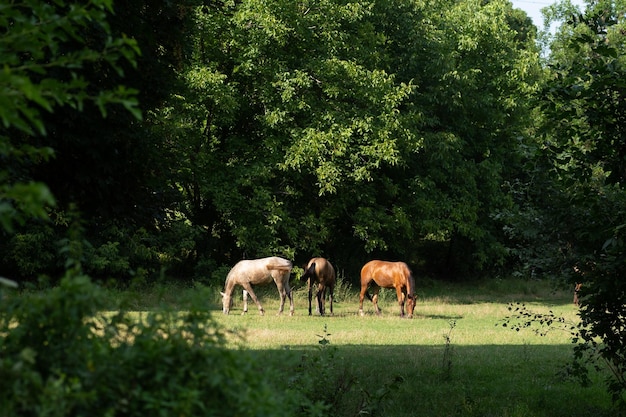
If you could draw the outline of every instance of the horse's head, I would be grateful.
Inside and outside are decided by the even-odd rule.
[[[416,304],[416,299],[415,295],[408,295],[407,306],[406,304],[408,318],[413,318],[414,309]]]
[[[316,263],[314,262],[309,265],[309,266],[305,271],[301,277],[300,279],[301,281],[305,281],[309,279],[311,277],[315,277],[315,273]]]
[[[231,294],[223,293],[225,292],[220,292],[221,296],[222,294],[223,312],[225,314],[229,314],[229,311],[232,306],[232,298]]]

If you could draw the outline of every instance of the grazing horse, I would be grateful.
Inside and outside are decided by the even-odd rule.
[[[232,295],[235,285],[239,285],[243,287],[243,314],[247,313],[247,297],[248,292],[258,307],[260,315],[264,315],[264,310],[253,290],[251,285],[259,285],[268,284],[274,281],[277,287],[280,297],[280,306],[278,314],[280,314],[284,311],[285,298],[288,297],[290,302],[290,315],[294,314],[294,305],[291,290],[289,284],[290,273],[292,268],[291,261],[278,257],[268,257],[266,258],[251,260],[243,260],[237,263],[228,274],[226,278],[224,292],[221,292],[223,305],[223,313],[228,315],[232,302]]]
[[[576,283],[575,285],[573,301],[573,304],[578,307],[579,305],[579,293],[582,286],[582,283]]]
[[[373,302],[377,314],[380,315],[381,311],[377,305],[378,295],[380,288],[395,288],[400,308],[400,316],[404,318],[404,306],[406,300],[408,317],[412,318],[416,301],[414,293],[415,288],[414,279],[408,266],[403,262],[390,262],[377,260],[373,260],[364,265],[361,271],[361,284],[359,312],[363,317],[363,300],[366,295]],[[373,296],[369,296],[368,289],[371,286],[373,290]]]
[[[325,302],[326,288],[329,292],[330,310],[330,314],[333,315],[333,297],[334,287],[336,283],[336,276],[334,268],[330,262],[324,258],[317,258],[313,258],[309,261],[305,271],[301,278],[301,282],[307,280],[308,284],[309,315],[312,315],[312,295],[313,287],[317,282],[317,294],[316,294],[318,310],[322,316],[325,314]]]

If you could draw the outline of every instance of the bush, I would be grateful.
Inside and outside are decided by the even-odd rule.
[[[296,392],[284,392],[272,385],[270,373],[243,351],[225,349],[223,333],[206,311],[192,309],[184,313],[157,311],[139,316],[126,312],[102,313],[103,292],[85,276],[69,272],[57,287],[43,293],[8,297],[0,308],[0,401],[3,405],[0,416],[80,416],[141,416],[157,414],[161,416],[296,415],[299,404],[309,402]]]
[[[55,234],[54,228],[50,223],[42,222],[34,222],[23,227],[20,232],[12,235],[4,240],[4,243],[0,244],[0,261],[6,274],[8,271],[12,276],[23,278],[32,278],[43,272],[50,273],[59,269],[58,248],[56,243],[58,238]]]

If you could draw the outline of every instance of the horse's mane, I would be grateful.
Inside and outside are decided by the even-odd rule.
[[[414,295],[415,287],[415,282],[414,277],[411,270],[408,266],[405,266],[407,270],[406,272],[408,272],[407,279],[407,295]]]
[[[234,275],[234,269],[235,268],[231,269],[227,275],[225,282],[224,293],[231,295],[234,289],[235,285],[234,281],[232,278]]]

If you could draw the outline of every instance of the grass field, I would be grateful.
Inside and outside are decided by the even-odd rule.
[[[204,297],[205,303],[216,311],[215,318],[220,325],[239,336],[231,338],[231,347],[251,350],[261,369],[289,382],[298,381],[298,372],[324,372],[327,379],[319,388],[320,395],[336,399],[334,415],[436,416],[613,416],[609,398],[604,389],[603,376],[595,373],[593,386],[584,389],[563,372],[572,357],[572,346],[568,332],[555,330],[542,337],[528,328],[518,332],[500,325],[509,312],[507,308],[509,302],[522,302],[535,312],[552,312],[574,323],[577,318],[570,291],[555,291],[548,283],[539,281],[502,281],[494,280],[470,286],[426,282],[419,290],[414,320],[400,319],[394,293],[383,289],[379,303],[383,311],[382,317],[374,315],[371,303],[366,300],[364,318],[358,315],[358,296],[355,290],[345,283],[338,289],[333,317],[308,316],[306,292],[301,286],[294,289],[296,313],[277,316],[278,296],[274,288],[260,289],[257,293],[267,312],[263,317],[259,315],[253,302],[247,315],[241,315],[241,294],[238,288],[230,316],[222,315],[218,289],[203,288],[199,291],[162,291],[158,297],[162,302],[182,308],[193,298]]]

